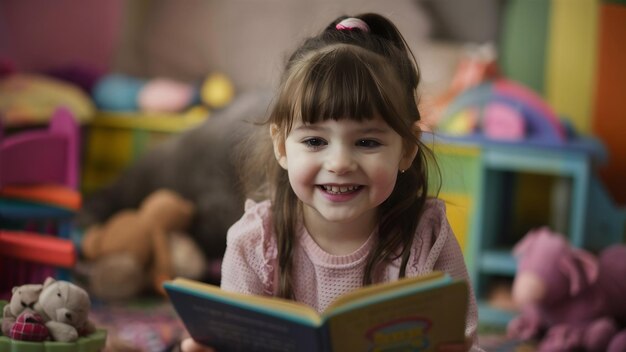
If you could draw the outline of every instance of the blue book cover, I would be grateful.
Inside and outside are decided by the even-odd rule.
[[[181,278],[166,282],[164,286],[171,302],[192,337],[199,342],[220,350],[235,351],[342,351],[350,350],[369,351],[434,351],[437,344],[443,342],[464,342],[465,321],[468,299],[468,290],[466,281],[454,280],[444,273],[435,272],[428,275],[368,286],[341,296],[322,314],[303,304],[278,298],[247,295],[223,291],[219,287]]]

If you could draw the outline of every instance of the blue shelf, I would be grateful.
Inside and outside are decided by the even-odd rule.
[[[466,236],[468,240],[466,255],[470,277],[474,286],[479,304],[480,322],[493,325],[506,325],[515,314],[489,305],[487,301],[493,284],[513,279],[517,270],[517,263],[511,252],[514,245],[531,226],[548,225],[567,236],[573,246],[596,250],[621,241],[626,227],[626,210],[613,203],[597,176],[595,166],[606,158],[602,145],[592,138],[575,138],[571,141],[557,145],[538,145],[530,143],[493,143],[485,140],[457,139],[434,139],[439,143],[472,150],[472,159],[452,171],[447,177],[469,183],[463,190],[469,190],[468,197],[471,201],[472,211],[468,217],[469,229]],[[531,214],[526,220],[523,213],[515,208],[520,202],[516,187],[520,178],[531,176],[539,180],[549,180],[550,184],[537,200],[549,210],[544,219]],[[454,157],[458,159],[467,154],[455,151]],[[447,152],[440,147],[439,152]],[[456,160],[449,156],[448,160]]]
[[[479,263],[481,272],[489,274],[500,274],[509,276],[513,276],[516,272],[517,264],[515,258],[511,255],[510,250],[490,250],[482,253]]]
[[[479,320],[481,324],[496,326],[505,326],[519,313],[493,307],[482,301],[478,301]]]

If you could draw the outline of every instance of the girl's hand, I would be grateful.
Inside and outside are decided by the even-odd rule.
[[[191,338],[187,336],[181,343],[181,351],[184,352],[215,352],[215,350],[214,349],[203,345],[197,342]]]
[[[470,350],[473,344],[473,339],[470,338],[466,338],[464,342],[452,343],[443,343],[438,345],[437,347],[437,351],[440,352],[466,352]]]

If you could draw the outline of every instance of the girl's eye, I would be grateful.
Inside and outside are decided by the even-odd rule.
[[[374,148],[382,145],[381,143],[375,140],[367,139],[364,139],[357,141],[356,145],[359,147],[370,148]]]
[[[305,146],[311,149],[314,149],[319,148],[327,144],[323,139],[319,138],[308,138],[302,142]]]

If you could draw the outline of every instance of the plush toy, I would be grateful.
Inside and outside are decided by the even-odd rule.
[[[110,184],[85,197],[83,205],[76,217],[76,226],[85,230],[97,224],[106,224],[113,216],[126,209],[137,209],[150,194],[161,188],[171,189],[193,203],[197,213],[186,232],[210,263],[215,263],[202,280],[219,283],[220,277],[219,264],[226,248],[226,232],[244,213],[245,196],[236,165],[241,153],[239,148],[259,129],[256,123],[264,120],[272,95],[265,91],[250,91],[238,94],[226,108],[214,112],[212,116],[197,126],[175,135],[156,145],[136,160]],[[256,170],[246,170],[247,176]],[[126,286],[118,286],[121,291]],[[89,269],[90,265],[82,267]]]
[[[81,243],[82,252],[85,258],[94,263],[90,279],[90,290],[94,295],[106,300],[111,300],[131,298],[139,293],[148,285],[158,292],[162,292],[162,282],[172,278],[173,273],[169,234],[176,231],[184,231],[189,225],[196,209],[192,203],[171,190],[159,189],[148,196],[138,209],[128,209],[120,211],[102,225],[95,225],[87,229]]]
[[[18,316],[7,335],[10,338],[14,340],[37,342],[47,341],[51,336],[49,331],[42,316],[30,310],[25,310]]]
[[[153,284],[147,279],[146,270],[130,253],[124,252],[105,256],[95,261],[88,272],[91,292],[97,297],[106,301],[114,301],[127,300],[136,296],[145,288]],[[169,233],[169,249],[172,266],[171,271],[173,277],[183,277],[198,280],[204,280],[206,274],[214,277],[220,273],[220,266],[216,266],[216,260],[209,261],[193,239],[187,233],[179,232]]]
[[[174,232],[170,234],[170,243],[172,262],[172,272],[175,277],[183,277],[198,280],[203,280],[206,273],[211,267],[211,262],[207,260],[203,252],[189,234],[182,232]]]
[[[78,337],[87,335],[95,332],[95,326],[88,318],[91,305],[90,299],[88,293],[80,287],[68,281],[58,280],[49,277],[45,281],[41,293],[37,302],[34,306],[34,310],[41,316],[53,340],[61,342],[69,342],[76,341]]]
[[[551,232],[547,227],[529,232],[514,248],[514,253],[518,258],[518,269],[514,280],[512,293],[514,302],[520,307],[521,314],[508,324],[508,337],[523,339],[540,338],[538,351],[626,351],[626,300],[626,279],[626,245],[616,245],[603,250],[597,257],[581,249],[572,247],[564,236]]]
[[[21,286],[17,286],[12,289],[12,295],[9,303],[4,306],[2,318],[2,333],[6,336],[10,336],[10,332],[18,317],[21,313],[28,310],[33,311],[35,303],[36,303],[43,288],[43,285],[39,284],[26,284]]]

